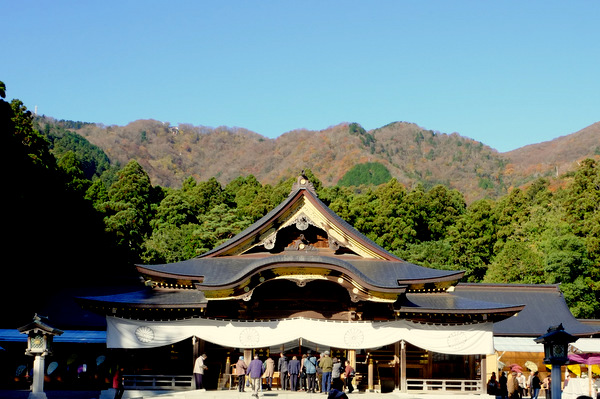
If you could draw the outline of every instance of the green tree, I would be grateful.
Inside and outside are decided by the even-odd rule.
[[[144,240],[151,235],[150,222],[152,215],[153,201],[156,197],[149,177],[140,164],[132,159],[118,174],[119,178],[110,188],[108,192],[109,200],[100,206],[106,215],[105,220],[106,229],[114,235],[119,246],[127,249],[131,260],[135,261],[141,253]]]
[[[530,243],[510,240],[506,242],[502,249],[495,258],[490,266],[484,279],[485,282],[502,283],[515,283],[536,284],[545,283],[544,268],[544,259],[542,254]]]
[[[216,247],[242,231],[251,224],[251,220],[246,217],[240,217],[234,209],[230,208],[225,204],[219,204],[208,212],[199,217],[199,227],[194,232],[193,239],[198,242],[199,253],[203,253]]]
[[[196,214],[203,214],[209,211],[216,206],[222,204],[233,205],[234,201],[230,194],[226,191],[216,179],[213,177],[208,180],[198,183],[192,188],[188,190],[188,200]]]
[[[372,220],[372,224],[370,233],[378,244],[391,251],[397,250],[404,247],[407,241],[411,240],[411,234],[406,232],[412,231],[407,224],[403,212],[404,208],[403,204],[407,194],[404,186],[395,179],[391,179],[387,184],[380,185],[373,193],[373,198],[370,202],[372,215],[368,215]]]
[[[527,221],[530,215],[527,198],[524,192],[519,189],[515,189],[506,196],[501,199],[496,205],[494,219],[496,222],[496,231],[497,239],[494,251],[496,253],[500,252],[505,242],[511,239],[516,240],[520,240],[524,237],[524,233],[522,229],[523,224]]]
[[[74,191],[83,197],[91,184],[91,181],[85,178],[81,163],[73,151],[67,151],[58,161],[58,167],[63,170],[68,180],[67,185]]]
[[[193,258],[206,250],[199,241],[194,238],[199,228],[198,224],[189,223],[180,225],[171,225],[167,224],[154,230],[149,238],[144,243],[143,252],[141,256],[142,261],[150,264],[171,263]]]
[[[438,240],[445,237],[449,228],[455,224],[458,219],[466,210],[466,205],[463,195],[456,190],[450,190],[442,185],[437,185],[428,191],[425,200],[427,204],[427,229],[429,232],[429,240]]]
[[[347,187],[351,186],[370,185],[374,185],[376,186],[388,182],[392,177],[388,169],[382,164],[378,162],[369,162],[361,164],[356,164],[338,181],[338,185]]]
[[[451,256],[454,269],[461,270],[465,270],[465,280],[472,282],[481,282],[487,271],[488,266],[493,258],[494,248],[496,241],[496,226],[493,200],[480,200],[470,205],[464,214],[459,217],[454,225],[448,231],[448,240],[451,247]]]
[[[179,227],[185,224],[193,223],[197,223],[197,216],[189,202],[187,197],[182,190],[174,190],[162,200],[157,208],[155,216],[151,222],[153,228],[158,229],[167,226]]]

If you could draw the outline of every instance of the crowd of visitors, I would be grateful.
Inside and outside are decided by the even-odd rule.
[[[330,357],[330,351],[325,351],[318,356],[309,351],[299,359],[295,355],[290,359],[283,352],[279,354],[277,365],[270,356],[263,362],[257,354],[248,365],[243,356],[240,356],[235,366],[235,372],[237,379],[238,390],[243,393],[246,387],[251,387],[253,396],[258,396],[258,392],[263,389],[270,391],[273,386],[273,378],[276,370],[279,374],[279,385],[282,390],[303,391],[311,393],[325,393],[334,398],[345,398],[345,392],[351,393],[354,389],[353,382],[355,371],[347,359],[344,363],[340,358]],[[264,378],[265,383],[261,382]]]
[[[547,399],[551,399],[551,379],[549,375],[541,382],[538,371],[531,371],[527,378],[521,371],[512,371],[509,376],[504,370],[497,380],[495,371],[491,377],[487,384],[487,393],[502,399],[522,399],[526,397],[533,399],[538,399],[541,389],[543,388]]]

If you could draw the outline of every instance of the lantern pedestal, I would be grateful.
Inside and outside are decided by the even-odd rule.
[[[557,364],[552,364],[551,375],[551,385],[550,387],[553,399],[555,394],[554,393],[556,392],[558,396],[556,396],[557,399],[561,399],[561,392],[562,394],[561,385],[561,380],[562,374],[561,369],[561,365]]]
[[[43,389],[44,382],[45,368],[45,357],[42,355],[36,355],[34,359],[33,368],[33,381],[30,393],[28,399],[45,399],[46,395]]]
[[[33,382],[31,387],[31,391],[28,397],[30,399],[46,399],[47,397],[43,389],[45,373],[45,356],[51,354],[51,348],[54,335],[61,335],[63,331],[50,326],[45,318],[36,314],[32,322],[18,329],[22,333],[28,335],[26,354],[34,357],[33,372]]]

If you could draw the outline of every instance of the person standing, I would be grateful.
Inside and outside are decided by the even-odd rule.
[[[518,372],[512,371],[510,377],[509,375],[507,384],[508,394],[508,398],[511,399],[520,399],[520,388],[517,373]]]
[[[551,385],[551,377],[552,376],[548,375],[547,376],[543,381],[543,386],[545,390],[545,397],[546,399],[550,399],[552,398]]]
[[[274,373],[275,368],[274,361],[271,357],[268,357],[265,362],[265,368],[264,375],[266,380],[267,390],[271,392],[272,386],[272,384]]]
[[[280,374],[280,379],[283,391],[288,389],[288,361],[283,352],[281,352],[278,364],[278,370]]]
[[[345,382],[346,388],[350,394],[351,393],[352,393],[354,389],[353,384],[352,386],[352,381],[355,375],[355,372],[353,368],[350,364],[350,360],[346,360],[345,363],[345,369],[344,371],[346,376],[345,378]]]
[[[295,355],[289,363],[288,366],[288,371],[290,379],[290,387],[291,391],[295,391],[298,390],[298,380],[300,372],[300,362]]]
[[[541,385],[538,371],[534,371],[531,381],[530,387],[530,391],[531,399],[537,399],[541,388]]]
[[[243,356],[240,356],[238,361],[235,366],[236,370],[236,374],[238,378],[238,391],[240,392],[244,392],[245,378],[247,367]]]
[[[502,371],[500,373],[499,381],[498,379],[499,385],[499,395],[501,399],[507,399],[508,397],[508,389],[506,372]]]
[[[524,397],[526,389],[526,378],[523,374],[522,372],[518,372],[517,375],[518,386],[518,390],[519,398],[521,399]]]
[[[316,357],[312,355],[310,351],[307,352],[307,357],[304,363],[306,371],[307,377],[307,392],[312,393],[316,393],[316,369],[317,361]]]
[[[123,368],[119,367],[116,372],[113,378],[113,387],[116,391],[114,399],[121,399],[123,395],[124,391],[123,376]]]
[[[263,363],[259,358],[258,354],[255,354],[254,359],[250,363],[245,374],[249,376],[252,387],[252,392],[253,390],[252,396],[258,397],[258,393],[260,388],[261,382],[261,377],[263,373]]]
[[[332,389],[335,389],[339,391],[343,391],[343,384],[341,379],[341,375],[344,371],[343,370],[343,366],[339,358],[334,357],[333,360],[333,367],[331,377],[332,375],[332,384],[331,382]]]
[[[301,359],[300,362],[300,377],[299,381],[300,385],[300,390],[305,391],[307,390],[307,377],[305,363],[307,356],[308,355],[304,354]]]
[[[319,366],[322,370],[322,380],[321,384],[322,392],[327,393],[331,390],[331,383],[333,364],[332,358],[329,355],[329,351],[325,351],[322,358],[319,362]]]
[[[204,371],[208,368],[205,364],[205,359],[206,361],[207,355],[203,354],[196,359],[193,372],[195,380],[196,385],[196,389],[204,389],[203,385],[203,381]]]
[[[490,395],[494,396],[498,395],[499,390],[498,385],[498,383],[496,379],[496,373],[492,371],[492,374],[490,378],[487,383],[487,394]]]

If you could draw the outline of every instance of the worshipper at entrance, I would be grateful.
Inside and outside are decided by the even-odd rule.
[[[343,383],[341,379],[341,375],[344,371],[343,372],[344,367],[341,362],[337,357],[333,357],[333,367],[331,377],[332,375],[332,381],[331,385],[333,389],[342,390],[343,392]]]
[[[290,379],[290,385],[291,391],[295,391],[298,390],[298,380],[301,369],[300,368],[300,362],[297,358],[297,356],[293,356],[292,360],[289,362],[288,367],[288,371]]]
[[[326,393],[331,390],[331,381],[333,365],[333,360],[329,355],[329,351],[324,351],[323,356],[319,362],[319,366],[322,370],[322,381],[321,386],[322,392]]]
[[[300,390],[305,391],[307,390],[307,377],[305,363],[307,356],[308,355],[304,354],[301,359],[300,362],[300,377],[299,381],[300,385]]]
[[[307,357],[304,364],[306,370],[307,378],[307,392],[312,393],[316,393],[317,386],[316,385],[316,369],[317,361],[316,356],[312,355],[310,351],[307,352]]]
[[[247,366],[244,360],[244,356],[240,356],[238,361],[235,366],[236,370],[236,374],[238,377],[238,391],[240,392],[244,392],[245,377],[247,368]]]
[[[274,376],[275,366],[274,360],[270,357],[268,357],[264,363],[264,372],[263,376],[264,376],[266,380],[267,390],[270,391],[272,390],[273,376]]]
[[[345,376],[345,386],[349,393],[352,393],[354,389],[353,384],[352,386],[352,381],[355,375],[355,371],[351,365],[350,366],[350,361],[346,360],[345,363],[345,372],[344,370]]]
[[[253,390],[252,396],[259,398],[258,397],[258,393],[261,387],[261,378],[263,371],[262,367],[263,363],[259,358],[258,354],[256,354],[253,359],[250,363],[245,374],[249,376],[252,387],[252,392]]]
[[[203,379],[204,371],[208,368],[205,364],[205,359],[206,361],[207,355],[203,354],[196,359],[193,371],[194,376],[196,385],[196,389],[204,389],[203,384]]]
[[[280,358],[278,364],[278,370],[280,374],[280,378],[281,384],[283,390],[287,390],[288,388],[288,361],[283,352],[281,353],[280,354]]]

